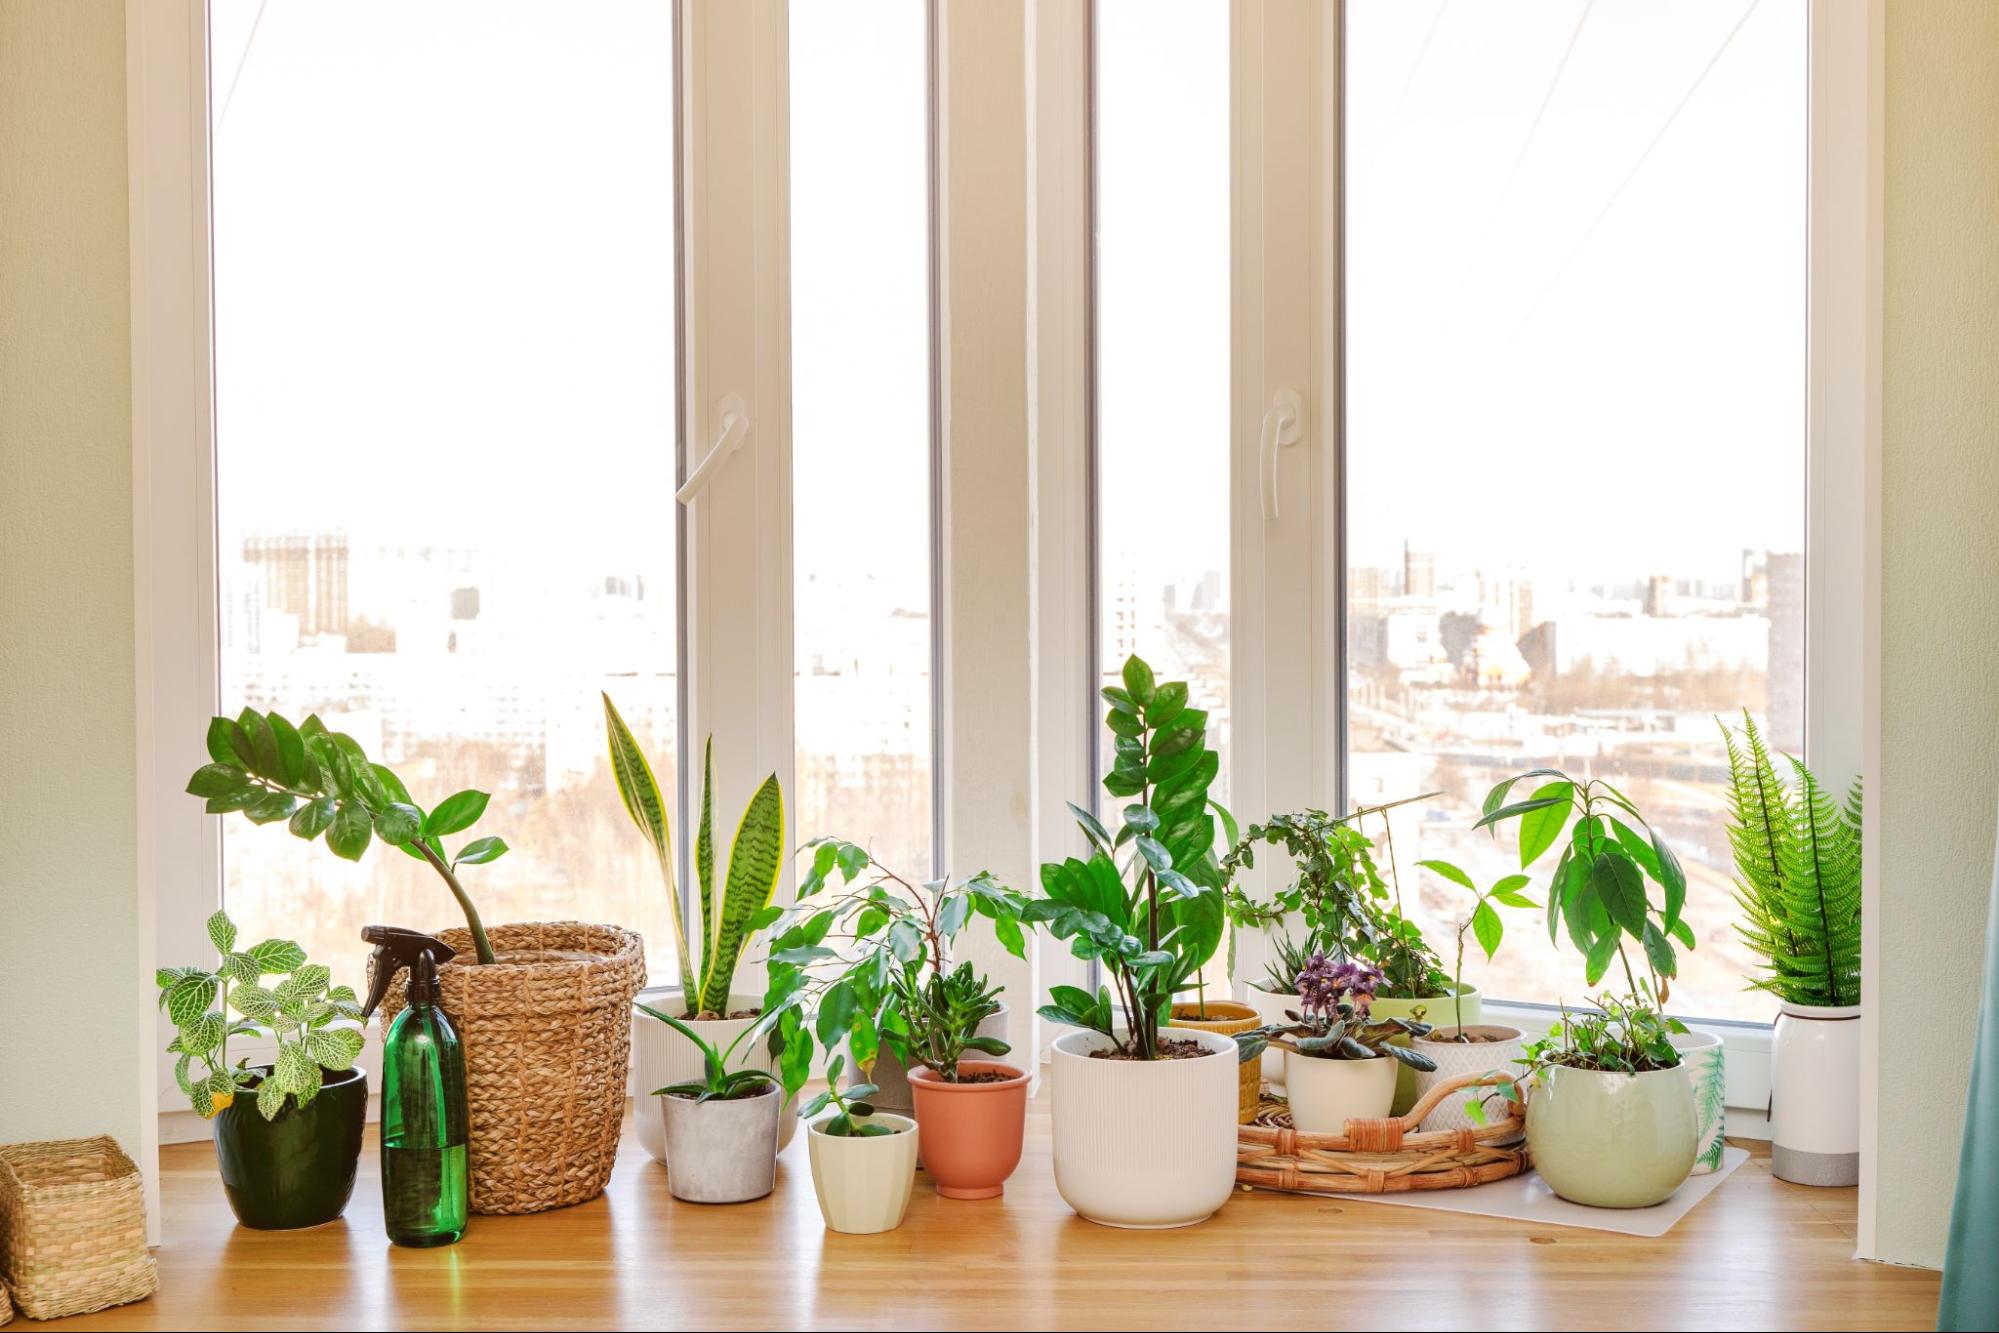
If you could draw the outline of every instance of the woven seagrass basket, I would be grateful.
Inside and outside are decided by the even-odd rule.
[[[646,978],[641,936],[614,926],[562,922],[497,926],[487,931],[497,962],[482,966],[475,962],[468,930],[453,928],[436,933],[461,956],[439,970],[441,1005],[460,1035],[466,1058],[471,1211],[484,1215],[530,1213],[589,1201],[605,1190],[615,1162],[627,1097],[632,1005]],[[404,1005],[405,973],[390,988],[381,1009],[384,1031]]]
[[[1292,1127],[1285,1102],[1267,1097],[1253,1122],[1239,1127],[1237,1181],[1241,1185],[1308,1194],[1390,1193],[1465,1188],[1518,1175],[1530,1165],[1524,1137],[1526,1107],[1494,1095],[1488,1102],[1489,1124],[1466,1129],[1419,1132],[1420,1121],[1448,1097],[1468,1095],[1466,1089],[1512,1082],[1511,1074],[1467,1074],[1435,1086],[1403,1116],[1349,1121],[1341,1134],[1302,1134]]]
[[[34,1319],[54,1319],[145,1299],[157,1289],[156,1263],[147,1246],[141,1173],[113,1139],[104,1135],[92,1139],[0,1145],[0,1279],[23,1314]]]

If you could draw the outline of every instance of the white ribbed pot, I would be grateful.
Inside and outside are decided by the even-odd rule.
[[[1270,992],[1251,984],[1247,989],[1247,1002],[1256,1012],[1262,1026],[1287,1022],[1287,1010],[1294,1011],[1299,1009],[1301,1002],[1297,995]],[[1261,1057],[1263,1081],[1281,1095],[1284,1090],[1284,1049],[1273,1045],[1267,1046]]]
[[[1784,1003],[1775,1027],[1772,1048],[1771,1152],[1773,1173],[1780,1179],[1799,1184],[1834,1187],[1856,1185],[1859,1172],[1858,1078],[1860,1052],[1861,1006],[1825,1007]]]
[[[849,1058],[845,1066],[852,1071],[848,1084],[873,1083],[878,1092],[868,1098],[869,1104],[881,1110],[909,1116],[914,1113],[914,1098],[910,1088],[907,1067],[884,1042],[880,1049],[873,1068],[864,1075]],[[998,1011],[981,1022],[976,1030],[978,1036],[1006,1039],[1008,1007],[1002,1000]],[[844,1039],[836,1050],[844,1054],[847,1049]]]
[[[1647,1207],[1665,1201],[1686,1180],[1694,1163],[1697,1135],[1691,1080],[1685,1065],[1636,1074],[1554,1066],[1539,1070],[1529,1097],[1526,1138],[1533,1165],[1547,1185],[1560,1197],[1585,1206],[1609,1208]]]
[[[1331,1059],[1285,1051],[1287,1101],[1293,1128],[1304,1134],[1344,1134],[1348,1120],[1386,1118],[1394,1101],[1400,1061],[1384,1055],[1368,1059]]]
[[[1724,1152],[1726,1082],[1723,1039],[1715,1033],[1698,1031],[1672,1035],[1671,1041],[1688,1071],[1693,1086],[1698,1138],[1693,1174],[1707,1174],[1720,1169]]]
[[[670,1193],[687,1202],[726,1204],[764,1198],[774,1187],[781,1088],[770,1087],[756,1097],[699,1102],[690,1097],[658,1096],[666,1150],[675,1164],[667,1173]]]
[[[1435,1086],[1464,1075],[1480,1075],[1495,1071],[1521,1076],[1524,1069],[1517,1063],[1525,1044],[1524,1032],[1509,1025],[1466,1025],[1466,1033],[1489,1040],[1465,1043],[1449,1040],[1460,1031],[1455,1027],[1442,1028],[1414,1042],[1414,1048],[1437,1064],[1435,1072],[1416,1072],[1417,1101],[1428,1095]],[[1447,1097],[1421,1120],[1420,1132],[1477,1128],[1464,1106],[1473,1094],[1468,1092]]]
[[[1172,1038],[1198,1042],[1210,1053],[1202,1057],[1144,1062],[1093,1058],[1091,1052],[1113,1046],[1109,1038],[1092,1031],[1071,1032],[1053,1043],[1050,1069],[1054,1169],[1058,1190],[1067,1204],[1087,1220],[1119,1228],[1154,1229],[1188,1226],[1205,1220],[1225,1203],[1233,1190],[1236,1164],[1237,1046],[1229,1037],[1194,1029],[1173,1029]]]
[[[900,1226],[912,1192],[918,1149],[918,1125],[910,1118],[881,1111],[871,1116],[855,1116],[855,1124],[882,1124],[896,1131],[888,1135],[837,1138],[823,1132],[830,1115],[811,1122],[808,1128],[808,1150],[816,1194],[826,1227],[846,1234],[875,1234]]]
[[[689,1040],[659,1020],[635,1008],[633,1018],[632,1039],[636,1062],[634,1122],[642,1145],[653,1159],[664,1164],[668,1159],[660,1099],[650,1095],[660,1087],[703,1079],[702,1053]],[[756,1019],[686,1020],[689,1027],[722,1052]],[[763,1068],[775,1074],[778,1063],[761,1040],[739,1048],[730,1068]],[[789,1145],[797,1127],[796,1099],[787,1099],[778,1116],[778,1151]],[[729,998],[730,1012],[758,1008],[763,996],[733,992]],[[663,999],[649,1002],[671,1015],[682,1002],[677,990]]]

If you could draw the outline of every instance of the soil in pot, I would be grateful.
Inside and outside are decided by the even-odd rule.
[[[916,1119],[922,1134],[922,1164],[936,1181],[938,1194],[946,1198],[977,1199],[1000,1196],[1021,1155],[1029,1075],[1016,1067],[989,1062],[960,1061],[955,1082],[946,1082],[935,1070],[920,1068],[910,1073]]]
[[[783,1098],[777,1086],[765,1085],[755,1096],[700,1102],[689,1096],[667,1095],[659,1097],[667,1150],[669,1190],[677,1199],[697,1203],[738,1203],[765,1197],[774,1189],[779,1113]]]
[[[257,1108],[253,1088],[240,1089],[233,1103],[212,1121],[218,1167],[228,1201],[240,1224],[253,1229],[284,1230],[315,1226],[339,1218],[352,1194],[361,1149],[367,1104],[367,1082],[362,1069],[324,1073],[321,1092],[303,1107],[290,1100],[275,1118],[266,1122]]]
[[[1156,1060],[1175,1060],[1199,1058],[1214,1053],[1208,1048],[1193,1040],[1162,1037],[1157,1044]],[[1115,1047],[1107,1047],[1089,1052],[1090,1059],[1147,1063],[1135,1056]]]

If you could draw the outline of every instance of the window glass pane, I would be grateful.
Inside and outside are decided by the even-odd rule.
[[[1785,750],[1802,750],[1806,315],[1806,6],[1799,0],[1745,7],[1634,0],[1466,5],[1351,0],[1347,8],[1347,431],[1351,797],[1364,804],[1438,789],[1443,795],[1397,814],[1394,839],[1408,895],[1423,857],[1454,859],[1484,884],[1518,867],[1510,847],[1469,831],[1484,793],[1498,777],[1544,765],[1617,782],[1676,847],[1691,880],[1687,915],[1699,947],[1684,959],[1672,1007],[1703,1016],[1766,1020],[1775,1003],[1743,988],[1754,964],[1734,935],[1723,749],[1715,718],[1748,706]],[[1544,1001],[1581,999],[1582,965],[1522,913],[1494,965],[1467,968],[1490,995]],[[1466,908],[1463,892],[1426,876],[1415,896],[1436,940]]]
[[[931,559],[927,33],[923,0],[819,0],[791,6],[790,95],[796,782],[796,826],[801,839],[832,833],[868,842],[877,858],[906,875],[928,878],[932,858]]]
[[[216,0],[212,13],[213,192],[221,699],[302,717],[315,711],[401,775],[426,807],[464,787],[493,794],[475,833],[503,836],[513,852],[463,875],[488,924],[581,918],[642,930],[659,976],[671,973],[668,908],[655,861],[623,812],[607,768],[599,690],[610,690],[670,788],[676,771],[674,97],[670,5],[599,0],[565,6],[559,24],[537,0],[425,6],[383,2],[310,6]],[[226,901],[248,937],[292,936],[345,981],[358,982],[369,922],[436,928],[463,923],[450,895],[428,867],[378,844],[356,865],[271,828],[225,821]]]
[[[1186,679],[1195,705],[1209,710],[1209,743],[1222,760],[1212,796],[1226,804],[1229,774],[1229,485],[1230,311],[1229,6],[1222,0],[1099,0],[1096,13],[1096,347],[1100,540],[1099,651],[1104,684],[1116,684],[1125,658],[1135,652],[1150,663],[1159,679]],[[1098,728],[1104,768],[1111,762],[1109,741]]]

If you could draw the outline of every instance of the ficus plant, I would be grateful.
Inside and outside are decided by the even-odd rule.
[[[1219,758],[1206,744],[1206,711],[1189,706],[1186,682],[1156,682],[1151,668],[1135,654],[1124,663],[1121,687],[1105,687],[1106,725],[1115,738],[1115,761],[1102,786],[1123,802],[1114,833],[1085,808],[1069,806],[1091,849],[1087,860],[1073,857],[1041,866],[1042,896],[1027,903],[1023,919],[1068,942],[1075,958],[1100,963],[1109,980],[1094,996],[1075,986],[1054,986],[1039,1013],[1054,1022],[1091,1029],[1105,1035],[1125,1059],[1161,1059],[1159,1030],[1176,992],[1187,988],[1218,947],[1224,931],[1223,873],[1215,853],[1218,814],[1231,823],[1207,793],[1219,770]]]
[[[238,1093],[253,1088],[257,1107],[264,1120],[273,1120],[287,1104],[308,1105],[320,1091],[324,1073],[349,1070],[365,1043],[359,1027],[334,1026],[336,1020],[360,1020],[362,1009],[352,988],[332,985],[329,968],[307,962],[303,949],[292,940],[272,939],[238,950],[238,929],[224,911],[216,911],[206,921],[207,936],[221,958],[215,968],[175,967],[157,969],[158,1003],[177,1028],[167,1052],[176,1056],[175,1079],[197,1113],[209,1119],[232,1105]],[[250,1068],[245,1060],[229,1065],[228,1039],[266,1033],[276,1038],[278,1054],[269,1072]],[[264,984],[268,977],[282,977],[275,985]]]
[[[1480,890],[1469,874],[1454,864],[1440,860],[1423,860],[1418,865],[1472,893],[1473,901],[1470,911],[1458,920],[1455,930],[1455,960],[1452,981],[1452,1000],[1455,1010],[1454,1026],[1458,1042],[1468,1040],[1464,1034],[1463,1001],[1465,986],[1463,981],[1466,935],[1471,934],[1490,963],[1504,939],[1504,922],[1495,905],[1530,910],[1539,906],[1521,891],[1531,882],[1525,873],[1504,876],[1488,889]]]
[[[607,694],[603,696],[612,771],[626,811],[654,849],[670,904],[685,1019],[714,1019],[728,1016],[735,975],[746,942],[776,915],[768,910],[783,866],[785,803],[776,774],[770,774],[754,792],[739,821],[729,852],[727,874],[718,893],[715,878],[713,740],[705,744],[700,822],[694,851],[702,939],[698,962],[687,937],[676,874],[667,804],[645,755]]]
[[[976,1036],[977,1024],[998,1008],[997,990],[951,958],[954,941],[973,920],[989,921],[1000,944],[1016,957],[1024,957],[1021,897],[984,872],[966,878],[913,882],[876,860],[865,847],[844,840],[822,837],[800,849],[809,859],[794,906],[766,912],[774,926],[761,1024],[772,1031],[771,1045],[788,1092],[798,1092],[810,1075],[815,1048],[830,1051],[844,1042],[847,1067],[868,1078],[882,1048],[890,1050],[907,1066],[924,1065],[955,1082],[957,1056],[967,1050],[997,1057],[1011,1049],[1004,1041]]]
[[[296,727],[282,715],[245,708],[237,718],[213,717],[206,738],[211,761],[195,771],[185,790],[205,800],[208,813],[240,812],[254,824],[286,821],[292,834],[310,842],[324,834],[327,847],[344,860],[359,861],[376,838],[431,866],[454,896],[465,917],[479,964],[491,964],[495,958],[477,909],[458,878],[459,867],[493,862],[509,849],[499,837],[478,837],[449,854],[442,839],[469,829],[486,812],[489,794],[471,789],[454,793],[426,813],[392,770],[371,761],[351,735],[330,731],[315,714]]]

